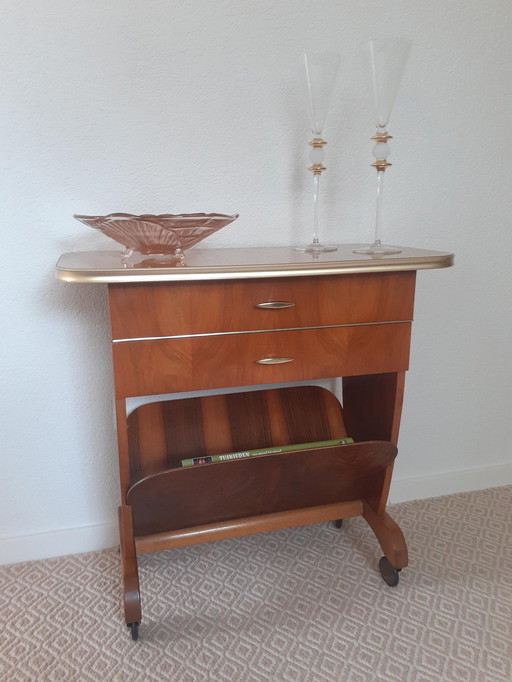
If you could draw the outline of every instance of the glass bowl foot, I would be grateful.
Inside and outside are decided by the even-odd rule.
[[[325,245],[318,242],[312,242],[311,244],[304,246],[295,246],[294,249],[299,252],[312,253],[332,252],[337,250],[337,247],[332,245]]]
[[[142,254],[127,248],[127,250],[121,254],[121,261],[124,268],[165,267],[182,267],[186,265],[185,256],[184,252],[180,249],[176,249],[174,253],[156,253]]]
[[[398,254],[402,252],[400,248],[393,246],[388,246],[377,243],[372,245],[352,250],[355,253],[369,255],[378,257],[378,256]]]

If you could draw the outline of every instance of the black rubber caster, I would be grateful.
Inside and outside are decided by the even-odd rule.
[[[398,585],[399,581],[399,573],[401,569],[396,569],[384,555],[379,562],[379,568],[381,575],[383,579],[389,586],[394,587]]]
[[[137,622],[132,622],[127,625],[130,630],[131,634],[131,637],[133,641],[137,641],[138,640],[139,630],[139,623]]]
[[[343,521],[342,519],[338,519],[334,521],[334,524],[335,528],[340,529],[342,526]]]

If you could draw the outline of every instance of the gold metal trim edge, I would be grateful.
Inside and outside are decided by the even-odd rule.
[[[112,339],[112,344],[150,341],[173,340],[187,338],[196,338],[228,336],[251,334],[268,333],[292,331],[300,331],[342,328],[348,327],[377,326],[391,324],[412,324],[413,319],[407,319],[403,320],[392,320],[368,322],[352,323],[298,327],[240,330],[216,332],[208,332],[193,334],[183,334],[141,337],[120,338]]]
[[[145,269],[138,269],[120,271],[116,269],[108,270],[76,270],[57,268],[55,275],[57,279],[71,283],[88,283],[103,284],[118,283],[222,280],[273,277],[287,277],[309,275],[313,276],[394,271],[413,271],[429,269],[440,269],[450,267],[454,264],[454,254],[444,254],[418,259],[414,258],[385,260],[386,258],[361,261],[342,261],[337,264],[327,263],[323,266],[316,263],[311,264],[289,265],[280,264],[273,266],[241,266],[231,267],[223,266],[203,268],[186,268],[179,270],[149,271]]]

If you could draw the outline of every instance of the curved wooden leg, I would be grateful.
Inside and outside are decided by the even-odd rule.
[[[402,569],[408,565],[408,555],[406,543],[403,533],[398,525],[385,511],[382,513],[377,513],[373,507],[367,502],[363,500],[363,516],[373,531],[380,545],[385,556],[395,569]]]
[[[123,598],[125,619],[127,626],[131,628],[133,639],[133,632],[138,630],[138,625],[141,620],[141,608],[139,582],[136,550],[133,532],[132,509],[130,506],[120,506],[119,512],[120,546],[121,568],[123,587]]]

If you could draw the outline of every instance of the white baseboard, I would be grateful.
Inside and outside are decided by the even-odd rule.
[[[389,500],[390,504],[422,499],[503,486],[512,484],[512,464],[507,464],[461,470],[428,476],[405,478],[393,478],[390,491]]]
[[[50,558],[54,557],[100,550],[116,546],[119,542],[118,525],[114,522],[63,529],[35,534],[4,538],[0,538],[0,564],[9,564]]]
[[[0,538],[0,564],[9,564],[100,550],[116,546],[118,542],[118,527],[116,521],[15,537]],[[512,484],[512,464],[505,464],[420,477],[392,479],[389,503],[396,503],[502,486]]]

